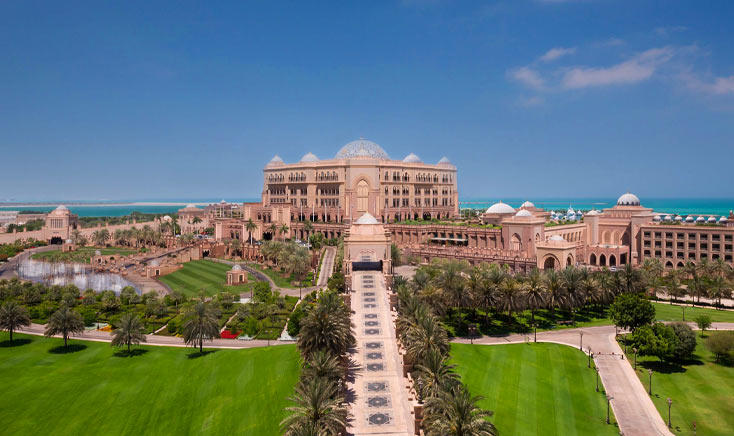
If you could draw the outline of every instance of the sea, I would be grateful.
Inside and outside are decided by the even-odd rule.
[[[108,201],[68,201],[26,202],[0,203],[0,210],[29,210],[49,212],[62,203],[76,214],[82,217],[113,216],[123,216],[135,211],[143,213],[160,214],[174,213],[189,204],[194,204],[200,207],[223,200],[221,199],[148,199],[142,200]],[[497,202],[501,201],[517,208],[526,200],[533,202],[536,207],[556,211],[565,211],[570,208],[581,211],[598,210],[614,206],[617,198],[558,198],[460,198],[460,208],[484,209]],[[662,214],[727,216],[734,208],[734,198],[641,198],[642,205]],[[257,202],[260,198],[225,198],[226,202]]]

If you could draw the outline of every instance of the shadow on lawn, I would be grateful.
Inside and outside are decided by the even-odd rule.
[[[696,359],[685,359],[687,360],[671,361],[646,361],[638,362],[638,366],[640,366],[647,370],[664,374],[683,373],[687,371],[686,366],[691,366],[704,365],[703,361]]]
[[[49,349],[49,353],[56,354],[68,354],[78,352],[86,349],[88,345],[82,344],[70,344],[66,347],[62,346],[64,345],[59,346]]]
[[[125,350],[119,350],[114,353],[115,358],[116,357],[132,357],[141,356],[149,352],[148,351],[147,349],[143,349],[137,348],[139,349],[132,349],[128,352],[125,348]]]
[[[0,342],[0,348],[7,348],[16,347],[28,344],[32,342],[33,341],[29,338],[15,338],[12,342],[8,340]]]
[[[197,351],[187,354],[187,358],[190,359],[195,359],[203,357],[216,352],[220,350],[205,350],[202,352]]]

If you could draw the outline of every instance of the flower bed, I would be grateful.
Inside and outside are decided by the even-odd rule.
[[[221,334],[221,338],[226,339],[235,339],[241,335],[242,334],[242,330],[238,330],[236,334],[232,334],[229,329],[225,329]]]

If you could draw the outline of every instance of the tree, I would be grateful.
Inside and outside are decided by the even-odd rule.
[[[680,280],[679,275],[676,270],[670,272],[667,276],[664,281],[664,286],[666,294],[671,298],[670,303],[672,306],[673,300],[687,296],[687,289],[683,285]]]
[[[678,344],[678,339],[672,329],[661,323],[657,323],[651,326],[647,325],[638,327],[630,336],[632,344],[637,348],[640,355],[647,356],[655,356],[662,360],[672,356]]]
[[[393,266],[396,267],[401,265],[401,252],[399,247],[394,243],[392,243],[391,246],[391,261]]]
[[[502,310],[507,310],[509,318],[512,318],[512,313],[522,309],[523,297],[519,284],[514,278],[510,278],[505,281],[499,291],[499,303]]]
[[[9,331],[9,339],[11,343],[13,340],[13,332],[22,327],[30,326],[31,321],[27,311],[24,307],[11,300],[0,306],[0,329]]]
[[[253,238],[252,233],[257,229],[257,225],[255,224],[251,218],[246,222],[245,227],[246,231],[248,231],[249,235],[250,244],[251,246],[253,242]]]
[[[417,390],[422,400],[431,397],[439,395],[441,391],[451,389],[460,383],[459,375],[454,372],[455,365],[448,365],[446,357],[436,352],[431,352],[426,355],[426,358],[415,366],[415,376],[417,380]]]
[[[546,302],[546,292],[542,275],[538,269],[534,268],[528,275],[526,280],[523,285],[524,289],[524,294],[527,305],[531,311],[531,320],[532,324],[535,324],[534,314],[537,310],[545,306]]]
[[[187,311],[184,318],[183,335],[184,340],[187,345],[198,346],[200,351],[203,352],[203,344],[204,340],[211,340],[220,336],[218,319],[211,307],[206,303],[200,301]]]
[[[316,433],[311,432],[306,434],[329,435],[337,435],[347,426],[347,409],[343,404],[345,399],[338,394],[338,385],[322,378],[306,380],[302,379],[295,388],[295,395],[287,399],[296,404],[285,409],[291,414],[280,423],[285,436],[303,434],[304,429],[310,429]]]
[[[433,353],[438,353],[443,356],[446,356],[449,350],[449,344],[447,332],[442,326],[438,318],[429,314],[420,317],[408,331],[406,335],[406,352],[412,362],[420,362],[425,360],[428,354]]]
[[[695,334],[689,325],[683,322],[677,322],[669,324],[669,326],[673,331],[678,339],[676,346],[673,352],[674,357],[678,359],[687,359],[692,355],[696,347],[696,336]]]
[[[435,284],[441,291],[448,302],[450,308],[460,306],[467,296],[464,290],[463,264],[459,261],[451,260],[442,263],[439,273],[435,280]],[[449,309],[449,315],[451,318],[451,312]]]
[[[133,298],[133,297],[136,293],[135,288],[131,286],[126,286],[121,290],[120,295],[120,299],[122,304],[124,305],[128,305]]]
[[[555,313],[555,309],[563,306],[567,300],[567,296],[559,275],[557,271],[553,270],[550,270],[545,273],[545,288],[548,293],[546,299],[552,315]]]
[[[283,242],[285,242],[286,238],[286,234],[288,233],[289,229],[288,225],[284,223],[278,229],[283,239]]]
[[[711,353],[715,355],[717,363],[734,357],[734,331],[720,331],[722,332],[717,332],[711,335],[705,340],[704,345]]]
[[[438,396],[427,398],[423,423],[427,436],[492,436],[497,434],[496,428],[486,419],[494,413],[479,408],[477,403],[484,398],[480,396],[473,397],[462,384],[453,389],[441,392]]]
[[[704,314],[698,315],[695,320],[695,321],[702,333],[702,337],[705,333],[705,330],[711,327],[712,323],[710,316]]]
[[[82,333],[84,330],[84,322],[81,315],[67,306],[63,305],[61,308],[50,316],[46,325],[44,335],[47,337],[51,337],[58,334],[62,335],[64,342],[64,347],[67,348],[68,338],[69,336],[77,333]]]
[[[351,327],[350,312],[340,297],[335,292],[327,291],[321,294],[316,304],[301,322],[301,327],[298,339],[298,346],[301,352],[306,358],[316,351],[325,350],[335,355],[342,355],[355,341]]]
[[[110,345],[119,347],[126,346],[128,354],[130,353],[131,344],[137,345],[141,342],[146,342],[146,338],[144,334],[144,326],[138,315],[131,313],[125,313],[115,325],[115,329],[112,333],[113,337]]]
[[[638,328],[645,325],[648,325],[654,321],[655,317],[655,309],[651,302],[637,293],[620,294],[611,305],[609,310],[609,314],[617,327],[626,328],[634,332]]]
[[[341,364],[338,356],[333,355],[326,351],[322,350],[314,353],[306,360],[300,376],[303,380],[326,379],[333,383],[339,383],[345,378],[345,369]]]

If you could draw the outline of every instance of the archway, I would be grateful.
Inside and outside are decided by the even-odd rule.
[[[271,232],[264,232],[263,235],[263,240],[268,241],[272,240],[273,238],[273,236]]]
[[[606,266],[606,256],[604,254],[600,254],[599,259],[599,266]]]
[[[591,253],[589,260],[589,264],[592,265],[596,265],[596,260],[597,262],[596,255],[593,253]]]
[[[620,265],[625,265],[627,262],[627,253],[622,253],[620,256]]]
[[[61,237],[55,236],[56,237],[52,237],[50,241],[50,244],[55,245],[59,245],[63,243],[63,239]]]
[[[566,267],[567,266],[572,266],[574,264],[573,257],[569,255],[567,259]]]
[[[360,216],[368,210],[368,203],[369,187],[368,183],[364,180],[360,180],[357,184],[356,188],[357,198],[357,211]]]
[[[684,263],[681,261],[680,260],[677,264],[676,268],[684,268]]]
[[[616,258],[613,254],[609,256],[609,266],[611,267],[615,267],[616,265]]]
[[[521,251],[522,249],[522,243],[520,237],[517,233],[514,233],[511,237],[511,249],[517,251]]]
[[[665,264],[665,268],[667,269],[671,269],[673,268],[673,264],[669,259]]]
[[[557,268],[557,264],[556,259],[552,256],[548,256],[544,261],[543,265],[543,269],[548,270],[555,269]]]

